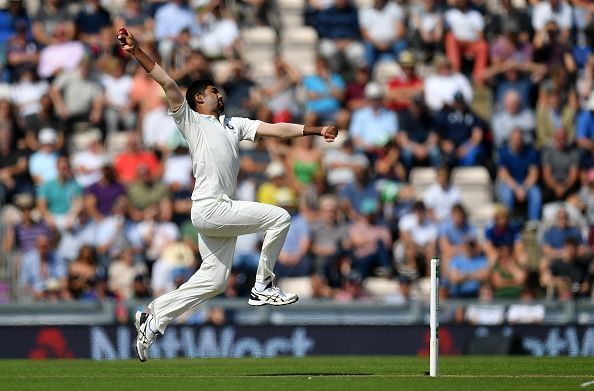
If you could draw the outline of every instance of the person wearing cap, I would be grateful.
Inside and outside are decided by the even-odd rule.
[[[56,142],[57,136],[55,130],[50,128],[44,128],[39,133],[38,141],[40,146],[39,150],[31,155],[29,162],[29,172],[35,184],[40,185],[56,178],[58,174],[57,167],[58,154],[56,150]]]
[[[584,110],[578,115],[576,127],[576,139],[577,145],[591,155],[594,155],[594,91],[592,91],[586,103]]]
[[[411,106],[412,97],[423,94],[423,79],[418,76],[415,70],[416,61],[412,52],[407,50],[400,53],[398,60],[402,73],[396,76],[388,82],[386,95],[387,107],[399,113]]]
[[[483,146],[483,139],[487,128],[487,124],[471,110],[461,92],[454,93],[454,100],[452,104],[442,108],[436,116],[436,121],[440,136],[440,145],[442,153],[448,164],[453,165],[470,166],[479,164],[483,161],[485,152]]]
[[[436,72],[425,79],[424,88],[424,95],[427,106],[432,112],[437,112],[447,105],[451,105],[454,101],[454,95],[459,92],[463,95],[465,102],[469,104],[473,101],[473,89],[467,78],[459,72],[453,72],[451,64],[447,57],[440,55],[434,56],[433,64]]]
[[[355,148],[366,153],[375,154],[377,150],[385,145],[394,138],[398,130],[398,118],[394,112],[385,108],[383,103],[384,95],[384,88],[380,83],[371,81],[365,86],[365,97],[368,102],[368,106],[357,110],[353,113],[349,130],[349,134],[354,144]]]
[[[266,204],[276,205],[277,197],[277,193],[283,189],[290,189],[287,184],[285,165],[280,161],[272,161],[266,168],[265,173],[268,179],[268,180],[258,187],[256,197],[257,202],[268,203]]]

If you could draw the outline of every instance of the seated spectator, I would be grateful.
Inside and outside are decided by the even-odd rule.
[[[483,32],[485,27],[484,18],[479,12],[469,7],[467,0],[455,0],[455,7],[445,12],[444,17],[448,32],[446,33],[445,44],[446,53],[450,61],[455,72],[460,72],[462,67],[462,58],[472,57],[474,61],[473,74],[473,79],[478,82],[482,81],[483,72],[487,66],[488,58],[488,46],[484,38]]]
[[[453,104],[442,108],[436,117],[437,128],[440,134],[440,145],[442,153],[448,164],[453,165],[470,166],[480,164],[485,157],[482,144],[486,129],[486,125],[484,121],[475,114],[467,104],[462,93],[459,92],[454,95],[454,100]]]
[[[376,153],[378,148],[381,148],[394,138],[398,130],[398,119],[396,115],[393,111],[386,109],[383,105],[384,91],[382,85],[376,82],[369,82],[365,88],[365,98],[367,99],[369,106],[357,110],[353,113],[349,130],[349,135],[353,142],[355,148],[368,154]]]
[[[357,8],[350,0],[337,0],[328,8],[315,12],[313,23],[320,39],[319,46],[320,53],[336,68],[336,65],[340,63],[340,57],[344,57],[353,65],[364,60],[364,49],[360,41],[359,22]]]
[[[83,149],[77,152],[72,155],[71,163],[76,181],[81,187],[86,188],[94,184],[100,180],[102,175],[102,169],[106,161],[106,154],[104,153],[103,146],[101,142],[101,135],[98,130],[87,135],[86,145],[81,146]]]
[[[182,189],[193,190],[194,180],[192,170],[192,161],[188,151],[188,145],[179,132],[174,135],[172,140],[168,143],[168,147],[171,151],[165,159],[162,181],[169,187],[171,191],[177,191]]]
[[[387,107],[400,113],[409,108],[412,104],[413,98],[423,94],[423,80],[415,71],[416,62],[413,53],[409,51],[405,51],[399,54],[398,62],[402,71],[401,74],[390,80],[387,86],[387,91],[386,96],[388,103]]]
[[[486,257],[482,254],[480,246],[475,239],[465,239],[461,245],[461,252],[454,256],[449,263],[446,270],[449,297],[458,298],[478,298],[483,283],[487,281],[490,273],[489,264]]]
[[[434,221],[441,222],[449,218],[454,205],[461,203],[461,193],[459,189],[451,184],[450,177],[450,171],[448,167],[444,165],[437,168],[437,182],[430,185],[425,191],[423,195],[423,201],[425,206],[429,211],[430,215]]]
[[[200,42],[200,48],[205,55],[210,58],[221,58],[219,57],[231,58],[237,53],[239,42],[239,27],[226,7],[220,2],[215,1],[209,3],[201,13],[199,18],[201,27]]]
[[[0,11],[0,20],[3,22],[0,26],[0,42],[6,42],[15,32],[16,25],[23,23],[27,26],[27,31],[29,28],[29,19],[26,10],[23,6],[22,1],[18,0],[14,0],[12,1],[8,1],[6,5],[5,3]]]
[[[40,109],[40,99],[47,93],[49,86],[47,82],[38,80],[37,75],[33,67],[23,67],[18,76],[18,83],[12,85],[11,98],[18,111],[20,119],[24,122],[29,117],[38,113]]]
[[[439,51],[442,46],[444,30],[444,22],[442,13],[436,0],[423,0],[422,7],[410,15],[409,28],[412,28],[413,34],[411,41],[411,46],[415,51],[420,52],[425,60],[430,60],[435,52]]]
[[[98,224],[96,236],[96,247],[101,263],[106,265],[123,251],[128,248],[132,248],[136,254],[139,254],[143,248],[143,241],[137,229],[137,224],[130,218],[128,200],[123,194],[116,199],[113,205],[113,212],[105,216]]]
[[[311,251],[316,261],[316,265],[322,265],[327,261],[329,257],[336,255],[341,249],[345,247],[348,240],[348,226],[344,219],[340,219],[338,208],[338,199],[334,196],[329,194],[320,196],[318,216],[311,224]]]
[[[196,261],[194,255],[189,247],[183,243],[173,242],[166,246],[160,255],[158,260],[153,264],[151,276],[151,289],[155,297],[157,297],[165,293],[176,289],[186,281],[194,273],[196,266]]]
[[[32,154],[29,160],[29,173],[34,183],[38,185],[51,181],[57,177],[57,166],[58,154],[56,151],[56,146],[57,136],[55,130],[50,128],[45,128],[40,131],[38,140],[40,147],[38,151]]]
[[[39,58],[38,73],[41,78],[48,78],[57,76],[61,72],[68,72],[76,70],[83,59],[85,52],[85,46],[79,41],[74,41],[74,30],[70,22],[64,22],[57,25],[54,30],[52,39],[50,44],[45,47],[41,50]]]
[[[74,299],[91,300],[97,297],[94,291],[97,275],[98,274],[97,261],[94,250],[90,245],[85,245],[80,248],[78,255],[75,260],[68,265],[68,288],[71,294]]]
[[[422,201],[416,201],[412,208],[412,212],[402,217],[398,224],[400,236],[400,243],[403,247],[404,251],[400,260],[396,259],[399,277],[414,280],[426,276],[428,270],[427,265],[428,261],[436,255],[437,243],[439,228],[436,222],[431,220]]]
[[[155,14],[154,21],[154,37],[158,44],[158,52],[163,61],[164,69],[168,69],[171,65],[172,52],[174,47],[174,43],[178,35],[186,28],[190,30],[193,36],[198,36],[200,29],[198,19],[195,14],[190,8],[185,0],[177,0],[167,3],[159,8]]]
[[[576,141],[578,146],[589,153],[590,155],[594,155],[594,91],[592,91],[587,102],[585,109],[579,115],[577,119],[576,130]]]
[[[395,140],[390,140],[387,144],[377,151],[377,157],[375,161],[374,168],[375,174],[378,180],[385,181],[400,183],[406,182],[407,172],[401,154],[401,150]]]
[[[490,259],[495,259],[502,254],[498,254],[498,250],[503,247],[511,250],[511,255],[513,259],[523,266],[527,266],[528,256],[523,243],[520,228],[509,222],[509,212],[505,207],[501,206],[496,208],[494,215],[493,222],[488,225],[485,230],[485,242],[484,246],[486,255]]]
[[[104,165],[101,170],[101,177],[98,182],[95,183],[88,187],[85,191],[84,201],[87,212],[95,221],[100,221],[111,214],[115,203],[118,198],[126,194],[125,188],[116,180],[113,168],[111,165]]]
[[[32,33],[33,37],[38,44],[45,46],[51,45],[54,41],[54,34],[57,27],[60,26],[66,30],[66,35],[73,38],[75,34],[75,27],[71,20],[71,16],[67,9],[67,4],[65,4],[60,0],[46,0],[41,3],[36,15],[35,15],[32,26]]]
[[[359,300],[368,299],[368,295],[363,288],[363,284],[364,278],[358,271],[353,270],[348,273],[341,286],[334,294],[334,299],[338,302],[349,302],[355,300]]]
[[[565,241],[569,238],[574,239],[578,247],[577,251],[579,255],[584,255],[587,251],[580,228],[570,225],[568,212],[564,208],[560,208],[557,212],[554,225],[547,229],[544,233],[540,244],[542,249],[543,257],[541,263],[563,257]]]
[[[122,61],[114,57],[108,57],[103,63],[104,72],[101,76],[100,82],[105,91],[105,109],[104,114],[107,132],[115,132],[123,129],[127,131],[133,130],[136,120],[136,116],[132,106],[130,96],[132,85],[132,77],[124,73],[124,65]]]
[[[558,292],[558,297],[562,300],[567,300],[574,297],[590,296],[591,288],[591,279],[592,261],[590,257],[586,257],[580,250],[581,242],[572,237],[568,237],[563,241],[563,246],[559,253],[555,258],[541,262],[539,266],[540,276],[540,282],[543,287],[552,288]]]
[[[70,262],[76,259],[79,251],[82,247],[86,245],[95,247],[97,228],[97,223],[92,219],[89,216],[84,209],[80,208],[75,215],[70,218],[65,227],[60,232],[60,239],[56,250],[60,256]]]
[[[62,119],[66,121],[66,131],[71,133],[76,123],[83,122],[89,122],[98,126],[103,118],[103,104],[104,100],[102,87],[94,78],[91,73],[92,69],[88,59],[86,59],[81,62],[80,66],[77,70],[63,73],[55,78],[50,89],[50,95],[55,104],[56,110]]]
[[[476,228],[473,224],[469,222],[466,210],[461,204],[456,204],[452,207],[451,216],[442,222],[440,226],[439,237],[439,248],[441,252],[441,258],[446,266],[453,257],[462,253],[465,249],[465,244],[472,240],[476,241],[478,237],[478,233]]]
[[[357,219],[349,228],[349,241],[352,247],[352,267],[360,273],[365,278],[376,274],[384,276],[390,275],[391,271],[391,264],[389,254],[389,250],[392,244],[392,238],[388,227],[379,220],[379,203],[376,198],[365,198],[361,203],[361,218]]]
[[[380,58],[388,56],[393,59],[398,57],[399,53],[406,48],[406,32],[404,23],[405,17],[404,11],[399,4],[385,0],[374,0],[371,6],[361,9],[359,13],[359,22],[361,29],[361,34],[364,41],[365,49],[365,60],[370,69],[373,69],[376,61]]]
[[[296,92],[296,87],[301,79],[301,75],[290,63],[285,61],[278,56],[274,61],[275,73],[275,79],[273,83],[260,89],[260,92],[264,101],[264,105],[271,115],[273,122],[291,121],[298,117],[300,108],[297,103]]]
[[[150,172],[149,168],[145,165],[139,165],[137,172],[137,180],[128,185],[127,189],[127,193],[130,200],[130,205],[135,209],[142,211],[150,206],[165,200],[169,197],[169,191],[168,187]]]
[[[559,26],[560,32],[560,42],[567,42],[570,36],[570,31],[573,25],[572,8],[565,0],[542,0],[537,3],[532,11],[532,26],[537,34],[543,32],[547,26],[547,22],[554,21]]]
[[[571,144],[575,138],[575,117],[576,113],[575,109],[571,103],[563,101],[561,91],[549,88],[545,88],[541,93],[537,104],[536,117],[536,124],[537,148],[542,148],[549,144],[554,138],[556,131],[561,128],[565,129],[567,140]]]
[[[527,207],[528,220],[532,226],[539,220],[542,203],[542,197],[541,190],[538,185],[539,175],[539,162],[538,153],[530,145],[525,145],[522,139],[522,132],[518,129],[512,131],[507,145],[500,149],[498,159],[498,165],[499,167],[497,176],[499,191],[499,196],[503,204],[513,213],[516,203],[526,203]]]
[[[507,92],[511,90],[517,91],[521,99],[520,105],[524,107],[532,107],[535,88],[536,83],[540,82],[548,73],[547,67],[545,65],[532,62],[524,62],[520,63],[513,60],[494,64],[485,70],[484,77],[484,82],[488,83],[493,90],[493,105],[494,111],[498,111],[503,110],[504,104],[504,98]]]
[[[322,157],[320,149],[315,147],[313,141],[315,140],[311,137],[307,137],[292,140],[292,146],[288,153],[286,164],[288,165],[289,169],[288,177],[294,188],[304,188],[315,183],[323,174],[321,157]]]
[[[20,271],[19,284],[23,294],[36,300],[67,300],[71,298],[68,288],[67,277],[67,268],[65,262],[56,254],[48,237],[44,235],[39,235],[36,240],[36,248],[28,252],[22,257]]]
[[[21,193],[33,193],[33,187],[28,171],[28,160],[26,151],[14,148],[14,144],[11,139],[11,132],[4,130],[0,130],[0,204],[11,201],[14,195]]]
[[[535,49],[534,56],[535,61],[546,65],[550,71],[558,67],[572,74],[576,72],[577,66],[571,52],[570,46],[567,43],[567,38],[564,37],[567,31],[560,31],[559,25],[554,20],[550,20],[545,24],[543,29],[537,30],[533,39]]]
[[[316,61],[316,70],[313,75],[305,76],[302,81],[307,98],[305,106],[305,117],[304,121],[309,125],[313,125],[320,122],[334,121],[340,109],[340,103],[344,96],[345,83],[340,75],[329,71],[327,62],[323,57],[318,57]]]
[[[60,156],[56,162],[58,174],[55,179],[45,182],[38,188],[37,197],[37,207],[46,224],[52,228],[56,227],[62,231],[73,225],[75,218],[82,206],[82,198],[83,190],[73,177],[68,158],[64,156]]]
[[[138,276],[146,276],[147,272],[148,272],[145,264],[141,262],[137,262],[134,257],[134,252],[130,247],[122,251],[119,256],[109,265],[108,274],[109,288],[118,298],[126,300],[134,298],[135,289],[134,288],[134,284]]]
[[[266,175],[269,180],[258,187],[256,198],[258,202],[276,205],[278,192],[282,191],[291,190],[287,183],[286,171],[283,163],[277,161],[273,161],[266,167]]]
[[[435,112],[441,110],[446,105],[452,105],[454,101],[454,97],[457,93],[461,93],[466,103],[471,104],[473,97],[473,92],[472,87],[466,77],[460,73],[456,73],[452,72],[451,64],[446,57],[439,55],[434,58],[433,64],[436,70],[436,73],[427,77],[424,84],[424,95],[427,106],[431,111]]]
[[[503,109],[495,112],[492,118],[492,127],[495,147],[501,148],[509,138],[511,133],[514,129],[518,129],[522,131],[522,138],[527,145],[532,145],[534,141],[535,117],[534,113],[528,106],[522,106],[522,99],[518,92],[514,90],[508,90],[504,97],[503,105]]]
[[[590,169],[587,171],[585,180],[580,189],[577,195],[577,199],[571,200],[569,201],[574,201],[577,205],[585,214],[588,224],[590,227],[594,226],[594,169]]]
[[[133,76],[130,96],[132,107],[138,109],[138,120],[140,122],[145,113],[160,107],[162,105],[163,95],[162,89],[159,84],[155,82],[141,66],[137,66]]]
[[[165,153],[168,149],[167,145],[176,135],[179,131],[172,117],[168,113],[168,103],[163,95],[160,106],[144,113],[141,124],[142,138],[143,144],[145,147]]]
[[[399,129],[397,135],[398,144],[400,147],[401,157],[408,171],[410,171],[414,166],[429,165],[437,168],[441,163],[441,156],[438,143],[438,139],[437,126],[433,117],[429,112],[422,97],[418,95],[412,98],[410,106],[398,113],[398,121]]]
[[[41,221],[34,219],[32,211],[34,207],[33,197],[29,194],[24,194],[18,194],[15,198],[14,202],[21,213],[21,220],[13,227],[8,227],[5,234],[2,244],[5,251],[10,253],[14,248],[18,253],[23,254],[36,249],[37,238],[42,236],[46,237],[50,237],[51,231],[48,226]]]
[[[544,147],[542,153],[543,187],[543,197],[545,202],[565,200],[570,195],[576,192],[579,186],[579,173],[578,169],[579,163],[579,150],[575,147],[568,144],[566,131],[562,128],[556,131],[552,143]]]
[[[355,177],[355,181],[344,186],[339,194],[339,202],[341,211],[347,215],[351,221],[356,219],[362,212],[363,203],[365,199],[379,199],[379,193],[371,176],[369,170],[369,161],[366,159],[358,159],[354,162],[353,169]]]
[[[229,116],[240,116],[247,117],[252,116],[255,105],[256,83],[249,77],[248,70],[248,64],[240,60],[232,60],[227,73],[220,76],[218,74],[218,82],[221,86],[226,94],[225,101],[225,113]]]
[[[277,205],[284,208],[291,214],[291,224],[284,244],[278,257],[278,261],[275,266],[274,271],[277,277],[298,277],[309,276],[313,270],[313,260],[309,254],[309,250],[311,245],[311,232],[307,221],[301,214],[297,213],[297,199],[292,191],[279,191],[277,194]]]
[[[493,294],[493,298],[520,299],[524,292],[526,287],[526,280],[527,274],[524,268],[525,263],[518,261],[511,246],[507,245],[503,245],[495,249],[494,257],[495,260],[489,281],[492,287]]]
[[[152,29],[153,21],[146,11],[141,0],[126,0],[122,10],[118,14],[114,16],[114,26],[119,26],[125,28],[137,39],[142,42],[149,42],[154,39]]]
[[[153,152],[141,150],[138,137],[135,133],[131,133],[128,139],[125,150],[115,158],[114,167],[118,179],[124,184],[129,184],[136,180],[139,166],[145,166],[149,168],[150,173],[154,176],[159,175],[160,171],[159,163]]]
[[[85,0],[82,8],[75,18],[75,24],[81,39],[84,43],[92,47],[92,46],[97,44],[99,40],[99,34],[102,28],[107,26],[111,27],[111,18],[109,12],[103,8],[99,0]]]
[[[323,165],[326,172],[325,176],[329,185],[339,191],[346,185],[353,182],[355,178],[353,166],[357,164],[358,161],[362,161],[363,165],[369,166],[369,162],[365,154],[355,153],[353,147],[351,140],[347,138],[338,149],[330,149],[323,154]]]
[[[145,252],[145,259],[151,264],[161,257],[164,249],[170,244],[180,239],[180,233],[178,228],[175,224],[171,222],[171,204],[169,200],[164,200],[156,204],[154,204],[144,210],[144,220],[137,225],[137,230],[138,234],[142,239]]]
[[[267,177],[267,168],[271,161],[271,155],[268,150],[270,146],[270,139],[259,138],[254,145],[254,148],[243,151],[240,154],[240,171],[253,180],[259,185],[266,181]]]
[[[486,30],[488,36],[493,37],[493,42],[491,48],[491,62],[496,63],[509,60],[514,57],[521,62],[532,60],[532,46],[530,41],[533,32],[530,18],[526,9],[517,7],[513,0],[502,0],[498,12],[492,14]]]
[[[64,144],[63,127],[61,122],[55,114],[53,103],[49,95],[45,94],[39,99],[39,109],[36,113],[29,116],[24,119],[25,143],[28,149],[33,150],[39,150],[38,137],[42,129],[47,128],[53,129],[56,133],[56,146],[59,150]]]

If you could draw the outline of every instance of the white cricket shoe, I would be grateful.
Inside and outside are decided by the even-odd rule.
[[[271,281],[263,291],[257,291],[255,287],[252,288],[248,302],[249,305],[256,306],[271,305],[275,306],[279,306],[286,305],[294,303],[298,301],[298,296],[292,293],[284,292],[281,289],[274,285],[273,285]]]
[[[137,332],[137,336],[136,347],[138,357],[141,362],[145,362],[148,357],[148,350],[151,345],[155,340],[160,333],[158,331],[154,331],[149,327],[149,322],[154,319],[153,315],[149,313],[137,311],[135,315],[135,324]]]

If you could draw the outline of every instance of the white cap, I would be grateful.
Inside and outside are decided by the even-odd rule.
[[[285,170],[284,166],[281,162],[277,161],[272,161],[267,167],[265,171],[267,177],[270,179],[277,177],[281,177],[285,174]]]
[[[384,94],[384,89],[382,85],[380,83],[371,81],[373,82],[370,82],[366,84],[364,91],[364,95],[366,99],[376,99],[383,98]]]
[[[40,132],[38,137],[39,139],[39,143],[43,145],[48,144],[52,144],[52,145],[56,143],[56,133],[54,129],[50,128],[42,128]]]
[[[590,95],[586,105],[588,110],[594,110],[594,91],[592,91]]]

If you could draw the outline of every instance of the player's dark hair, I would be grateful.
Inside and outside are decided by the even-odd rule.
[[[193,81],[188,88],[186,92],[186,100],[189,106],[192,110],[197,111],[195,97],[198,94],[203,94],[208,86],[214,86],[215,82],[211,79],[201,79]]]

